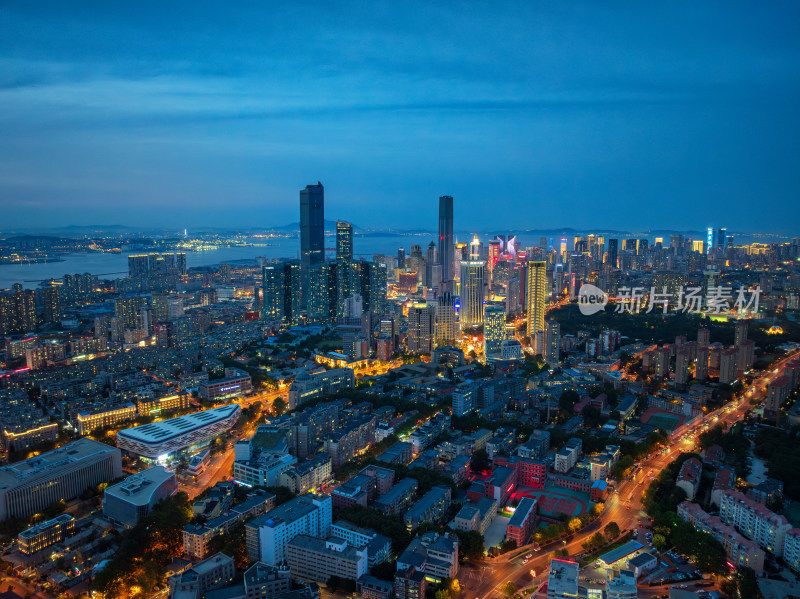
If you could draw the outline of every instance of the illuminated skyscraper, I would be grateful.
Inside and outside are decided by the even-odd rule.
[[[546,301],[548,292],[547,287],[547,274],[545,261],[530,261],[527,266],[528,270],[527,285],[527,334],[533,339],[536,332],[544,330]]]
[[[364,312],[372,312],[376,314],[383,314],[386,308],[387,273],[385,265],[374,262],[361,261],[353,264],[357,284],[354,292],[358,293],[362,296],[363,308]]]
[[[435,306],[430,306],[423,302],[412,304],[408,311],[408,326],[407,343],[409,352],[421,354],[430,354],[433,350],[433,343],[435,326],[434,322]]]
[[[183,275],[187,274],[187,256],[185,252],[180,252],[175,254],[175,258],[176,268],[179,275]]]
[[[22,290],[10,293],[0,294],[0,334],[26,333],[35,331],[36,327],[35,295],[32,290]]]
[[[359,277],[356,266],[353,262],[353,236],[352,225],[348,222],[337,220],[336,239],[337,285],[337,316],[344,316],[346,302],[353,294],[358,293]]]
[[[300,264],[301,272],[301,306],[308,307],[308,297],[310,286],[310,270],[312,265],[324,262],[324,187],[319,181],[317,185],[309,185],[304,189],[300,191],[300,234],[301,256]]]
[[[271,265],[263,267],[262,274],[262,281],[263,303],[262,315],[265,320],[271,320],[284,321],[284,307],[285,303],[284,294],[284,274],[282,265]]]
[[[470,243],[469,248],[469,259],[473,261],[477,261],[482,259],[482,254],[483,246],[481,242],[476,235],[475,235]]]
[[[445,283],[451,281],[455,278],[454,269],[454,253],[453,248],[454,244],[453,229],[453,197],[449,196],[440,196],[439,201],[439,258],[442,265],[442,278]]]
[[[488,251],[488,267],[490,271],[493,271],[495,267],[499,260],[500,252],[500,241],[496,239],[489,240]]]
[[[461,308],[460,322],[463,328],[483,324],[484,285],[485,281],[484,275],[485,263],[479,260],[461,261],[461,282],[460,286]]]
[[[436,320],[435,331],[436,346],[455,345],[457,328],[456,320],[455,298],[450,292],[444,292],[438,298],[435,311]]]
[[[308,310],[309,318],[314,322],[323,324],[332,322],[337,314],[337,262],[323,262],[310,265],[309,279]]]
[[[506,339],[505,330],[506,312],[504,306],[500,305],[493,304],[484,306],[484,353],[488,361],[490,355],[494,355],[499,354],[502,341]]]

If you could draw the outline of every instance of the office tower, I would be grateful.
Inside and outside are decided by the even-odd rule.
[[[485,263],[477,260],[472,260],[461,263],[461,282],[460,286],[461,308],[460,320],[462,328],[483,325],[484,281],[484,271]]]
[[[708,227],[707,229],[706,250],[706,254],[710,254],[714,246],[714,231],[712,227]]]
[[[504,306],[500,305],[486,305],[484,308],[484,353],[487,358],[491,354],[499,354],[502,341],[506,339],[505,330],[506,314]]]
[[[469,259],[472,261],[478,261],[482,260],[483,246],[481,242],[476,235],[475,235],[469,245]]]
[[[336,241],[337,285],[337,316],[344,317],[345,304],[353,294],[359,293],[359,274],[353,260],[353,238],[352,225],[347,222],[337,220]]]
[[[59,288],[54,286],[46,287],[41,290],[42,308],[43,321],[46,323],[55,323],[60,321],[60,299]]]
[[[336,239],[336,257],[337,261],[353,259],[353,232],[352,225],[345,221],[337,220]]]
[[[439,201],[439,258],[442,265],[442,281],[447,282],[451,281],[455,278],[454,269],[454,253],[453,248],[454,244],[453,229],[453,198],[450,196],[440,196]]]
[[[284,270],[282,265],[273,265],[263,267],[262,272],[262,287],[263,299],[262,316],[265,320],[276,321],[283,321],[285,316],[284,311],[285,307],[284,288]]]
[[[431,241],[427,248],[425,267],[425,278],[423,283],[426,287],[431,288],[438,286],[438,283],[434,283],[434,267],[439,264],[438,249],[435,242]]]
[[[536,332],[544,330],[544,318],[547,294],[547,280],[546,263],[543,261],[532,261],[527,264],[528,271],[526,296],[527,294],[527,334],[533,340]]]
[[[701,254],[705,253],[704,248],[704,242],[701,240],[694,240],[692,243],[692,251]]]
[[[402,270],[406,268],[406,259],[405,252],[404,248],[398,248],[397,255],[397,267]]]
[[[436,304],[435,313],[435,338],[437,346],[455,345],[456,336],[456,321],[455,298],[450,292],[444,292],[439,297]]]
[[[613,268],[618,268],[618,247],[619,239],[609,239],[608,248],[608,259],[607,263]]]
[[[748,322],[745,320],[738,320],[735,325],[735,338],[734,345],[738,347],[744,342],[747,341],[748,335]]]
[[[546,362],[552,366],[556,364],[560,361],[560,346],[561,342],[560,329],[560,322],[553,320],[547,320],[545,323],[544,348],[544,357]]]
[[[129,277],[134,278],[147,276],[149,272],[149,257],[146,255],[128,255],[128,261]]]
[[[727,249],[728,236],[727,235],[727,228],[718,228],[716,234],[715,244],[718,249],[724,251]]]
[[[648,248],[648,239],[637,239],[637,246],[636,250],[638,255],[643,255],[647,252]]]
[[[336,318],[338,297],[337,290],[337,265],[334,261],[312,264],[309,268],[309,274],[308,313],[311,320],[317,323],[330,323]]]
[[[177,273],[180,275],[186,275],[188,271],[187,270],[187,256],[185,252],[180,252],[175,254],[175,260]]]
[[[35,293],[31,290],[24,290],[0,295],[0,334],[26,333],[35,331],[36,327]]]
[[[499,260],[500,252],[500,241],[496,239],[489,240],[488,251],[488,267],[490,271],[493,271],[495,267]]]
[[[430,354],[433,350],[433,343],[435,328],[435,306],[430,306],[423,302],[412,304],[408,311],[408,328],[407,343],[409,352],[421,354]]]
[[[324,262],[324,187],[319,181],[317,185],[309,185],[304,189],[300,191],[300,234],[301,256],[301,306],[307,308],[309,303],[310,281],[310,270],[312,265]]]

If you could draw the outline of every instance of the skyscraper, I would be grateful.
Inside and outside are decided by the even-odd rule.
[[[545,322],[544,357],[547,363],[551,365],[557,364],[560,360],[560,345],[561,341],[560,330],[560,322],[553,320],[548,320]]]
[[[434,267],[439,264],[438,249],[435,243],[432,241],[428,246],[426,256],[424,285],[429,288],[437,286],[440,282],[434,282]]]
[[[504,306],[493,304],[485,305],[484,312],[484,353],[488,361],[490,355],[494,356],[500,353],[502,341],[506,338],[505,332],[506,312]]]
[[[423,302],[412,304],[408,311],[408,328],[407,343],[409,352],[421,354],[430,354],[433,350],[433,341],[435,325],[434,322],[434,306],[430,306]]]
[[[338,298],[337,287],[337,262],[322,262],[310,265],[308,301],[307,311],[310,319],[314,322],[323,324],[332,322],[337,314],[337,302]]]
[[[284,318],[284,271],[282,265],[273,265],[269,266],[265,266],[262,271],[262,281],[263,303],[262,315],[265,320],[273,320],[282,321]]]
[[[42,315],[44,323],[54,323],[60,321],[60,303],[59,288],[54,286],[42,288],[41,293],[42,305],[43,311]]]
[[[337,220],[336,239],[336,257],[337,261],[353,259],[353,232],[352,225],[345,221]]]
[[[442,278],[443,282],[448,282],[453,280],[455,276],[454,271],[454,252],[453,248],[454,244],[453,229],[453,197],[449,196],[440,196],[439,201],[439,258],[442,265]]]
[[[308,307],[310,284],[310,269],[312,265],[322,263],[324,259],[324,187],[319,181],[317,185],[309,185],[304,189],[300,191],[300,233],[301,255],[301,306]]]
[[[187,274],[187,256],[185,252],[180,252],[175,254],[176,269],[179,275],[183,275]]]
[[[619,239],[609,239],[608,246],[608,264],[613,268],[617,268],[618,248]]]
[[[147,276],[149,272],[149,259],[148,255],[144,254],[142,255],[129,255],[128,259],[129,277],[134,278]]]
[[[545,261],[532,261],[528,263],[527,292],[527,334],[533,340],[537,331],[544,331],[544,318],[547,294],[547,274]]]
[[[348,300],[353,294],[358,293],[358,273],[353,262],[353,236],[352,225],[348,222],[337,220],[336,241],[337,283],[337,316],[344,316],[345,306]]]
[[[463,327],[477,326],[483,324],[484,310],[484,287],[485,279],[484,275],[485,263],[479,260],[461,261],[461,284],[460,288],[461,306],[460,320]]]
[[[439,297],[437,301],[435,313],[436,317],[435,336],[437,346],[454,345],[456,337],[456,321],[455,298],[450,292],[444,292]]]

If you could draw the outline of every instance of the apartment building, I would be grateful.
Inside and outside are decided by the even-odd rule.
[[[792,527],[784,516],[776,514],[761,504],[751,499],[739,492],[734,491],[721,494],[720,502],[720,519],[727,524],[734,526],[747,537],[757,542],[762,548],[780,557],[783,553],[786,534]]]

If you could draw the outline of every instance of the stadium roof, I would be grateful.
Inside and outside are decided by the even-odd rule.
[[[202,429],[210,425],[228,418],[240,410],[239,404],[231,404],[159,422],[139,426],[119,431],[118,435],[137,441],[148,444],[162,443],[170,439],[181,436],[194,431]]]

